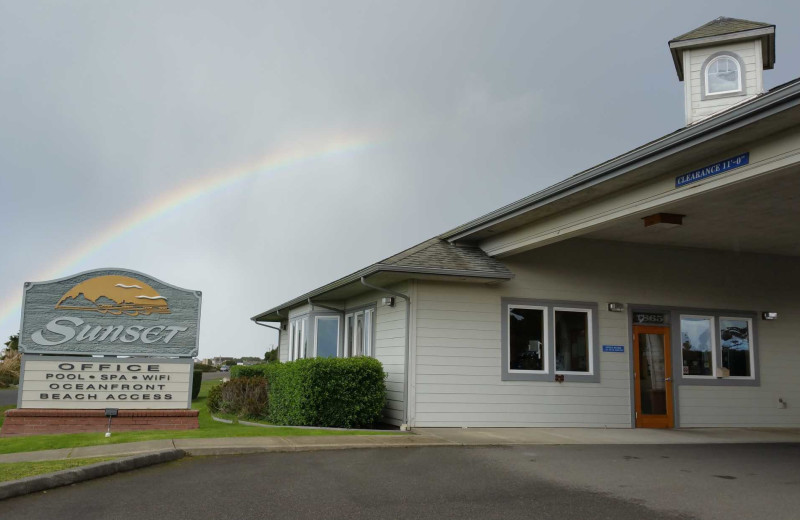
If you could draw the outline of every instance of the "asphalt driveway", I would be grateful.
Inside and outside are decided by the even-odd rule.
[[[3,519],[43,519],[264,518],[336,518],[361,519],[390,518],[438,519],[651,519],[796,519],[800,506],[800,444],[747,445],[724,445],[636,446],[541,446],[474,448],[457,447],[324,451],[301,453],[278,453],[244,456],[193,458],[2,502]]]

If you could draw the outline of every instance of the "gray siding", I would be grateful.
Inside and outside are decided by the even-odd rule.
[[[719,387],[678,385],[679,426],[800,426],[800,388],[794,375],[800,368],[800,352],[795,347],[800,311],[796,296],[800,290],[800,268],[795,258],[656,247],[588,240],[572,240],[503,259],[517,276],[511,282],[490,286],[437,282],[418,282],[417,299],[415,414],[414,426],[576,426],[622,428],[631,427],[631,376],[628,314],[607,312],[608,301],[681,307],[757,311],[772,310],[780,313],[779,321],[758,323],[761,385],[757,387]],[[508,297],[597,302],[600,344],[626,345],[625,354],[600,352],[600,383],[500,381],[500,297]],[[777,409],[778,396],[788,401],[788,409]]]

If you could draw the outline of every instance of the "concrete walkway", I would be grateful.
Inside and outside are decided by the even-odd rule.
[[[562,445],[574,444],[581,445],[625,444],[640,445],[747,443],[800,443],[800,428],[785,429],[757,428],[730,428],[663,430],[633,429],[544,428],[420,428],[409,434],[393,435],[355,436],[236,437],[200,439],[171,439],[28,452],[0,455],[0,462],[28,462],[74,458],[107,457],[139,455],[173,449],[178,449],[195,456],[344,449],[430,446]]]

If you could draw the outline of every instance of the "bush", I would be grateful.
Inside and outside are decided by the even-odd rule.
[[[265,378],[240,378],[220,384],[212,388],[208,395],[207,406],[213,412],[229,414],[244,418],[267,419],[269,410],[269,385]]]
[[[231,367],[230,374],[231,379],[235,379],[241,377],[261,377],[269,379],[268,370],[269,364],[260,364],[256,365],[247,366],[243,365],[238,365]]]
[[[352,428],[372,425],[380,419],[386,397],[385,374],[379,361],[368,357],[350,358],[327,358],[305,359],[287,363],[274,363],[259,366],[270,382],[270,401],[269,420],[276,424]]]
[[[19,352],[14,350],[6,351],[4,359],[0,363],[0,388],[6,388],[12,385],[18,385],[20,372],[21,356]]]
[[[215,367],[215,366],[207,364],[201,363],[196,363],[195,362],[194,367],[195,370],[199,370],[203,372],[215,372],[219,370]]]
[[[192,400],[197,399],[201,388],[202,382],[203,370],[194,370],[193,374],[192,395]]]

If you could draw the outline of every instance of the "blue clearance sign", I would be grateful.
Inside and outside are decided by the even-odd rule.
[[[749,151],[739,155],[676,177],[675,182],[675,187],[678,188],[696,182],[700,181],[712,176],[717,175],[748,164],[749,162]]]
[[[624,346],[620,345],[603,345],[602,348],[603,352],[625,353],[624,352]]]

